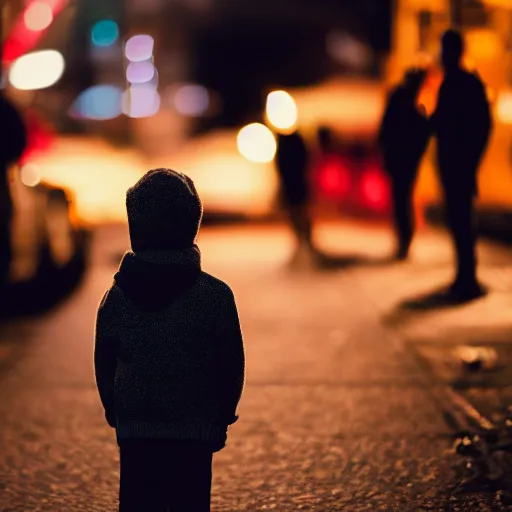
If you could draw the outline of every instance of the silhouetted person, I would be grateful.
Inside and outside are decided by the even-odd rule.
[[[484,85],[477,75],[462,68],[461,63],[464,50],[464,43],[462,37],[457,31],[449,30],[442,36],[442,62],[445,73],[444,80],[439,91],[437,106],[432,118],[432,122],[437,138],[438,163],[441,181],[444,189],[447,219],[454,243],[457,260],[457,274],[451,289],[453,295],[462,298],[470,298],[478,296],[481,292],[476,275],[476,258],[475,254],[476,236],[474,221],[474,199],[477,195],[477,173],[481,159],[487,146],[492,126],[490,109]]]
[[[312,239],[312,222],[310,212],[310,186],[308,174],[309,164],[309,152],[301,135],[296,131],[291,134],[278,134],[278,146],[276,158],[276,166],[279,174],[281,199],[289,217],[292,229],[296,238],[297,246],[296,256],[303,249],[308,250],[312,255],[316,254]]]
[[[9,272],[12,256],[11,233],[11,227],[13,212],[13,204],[9,182],[9,169],[22,156],[27,144],[27,134],[23,120],[14,106],[0,90],[0,119],[1,129],[0,152],[0,291],[6,286],[9,276]]]
[[[167,168],[150,171],[128,192],[126,201],[132,251],[125,254],[112,286],[102,299],[97,315],[95,350],[95,366],[97,386],[109,425],[115,428],[120,449],[120,512],[209,512],[212,470],[212,454],[225,446],[228,427],[237,420],[236,411],[244,383],[244,347],[234,296],[228,285],[201,270],[200,252],[195,242],[202,218],[202,205],[191,179]]]
[[[424,153],[429,139],[429,123],[425,114],[418,110],[416,104],[419,92],[426,76],[426,72],[422,70],[410,70],[406,74],[402,83],[392,91],[389,97],[379,132],[379,141],[384,162],[384,167],[390,178],[392,188],[394,207],[394,221],[397,240],[396,258],[401,259],[407,258],[412,240],[414,229],[414,217],[412,197],[417,176],[419,164]]]

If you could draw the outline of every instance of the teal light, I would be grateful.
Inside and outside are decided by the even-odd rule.
[[[110,20],[101,20],[96,23],[93,27],[91,33],[91,38],[92,42],[95,46],[102,47],[107,47],[112,45],[116,42],[119,37],[119,28],[118,24],[114,21]]]

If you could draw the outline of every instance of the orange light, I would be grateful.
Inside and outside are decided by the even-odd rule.
[[[512,124],[512,90],[507,90],[500,93],[499,97],[497,102],[496,109],[497,116],[500,121],[505,124]]]
[[[496,33],[488,29],[480,29],[469,32],[466,36],[467,50],[468,57],[467,62],[468,66],[472,64],[471,57],[477,61],[494,59],[500,52],[501,42]]]

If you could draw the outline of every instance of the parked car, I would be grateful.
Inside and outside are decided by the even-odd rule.
[[[0,301],[0,314],[5,315],[14,315],[34,312],[46,309],[70,292],[79,281],[85,269],[88,243],[88,233],[81,225],[74,213],[74,202],[68,191],[62,188],[35,182],[34,176],[30,176],[30,167],[21,168],[17,167],[11,170],[11,190],[14,206],[14,213],[11,228],[12,257],[9,283],[6,293],[7,300]]]

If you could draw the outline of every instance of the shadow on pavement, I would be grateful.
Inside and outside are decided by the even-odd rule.
[[[487,295],[487,290],[482,289],[480,294],[466,298],[457,297],[452,295],[448,286],[444,286],[411,299],[407,299],[399,304],[398,309],[416,311],[426,311],[438,309],[451,308],[468,304]]]
[[[474,302],[484,297],[488,294],[488,290],[483,287],[479,295],[468,298],[457,298],[450,294],[450,287],[446,285],[414,297],[405,299],[398,304],[391,310],[382,317],[383,324],[392,327],[396,327],[410,320],[411,315],[426,313],[442,310],[456,309]]]
[[[370,258],[360,255],[333,255],[322,253],[319,262],[319,270],[328,271],[355,267],[358,266],[373,266],[377,267],[396,263],[395,259],[391,257],[379,258]]]

